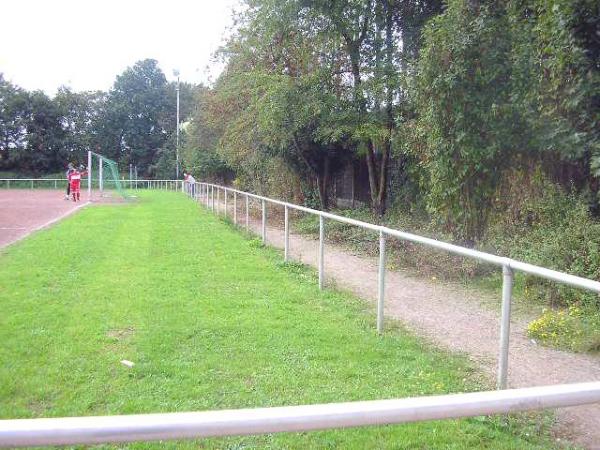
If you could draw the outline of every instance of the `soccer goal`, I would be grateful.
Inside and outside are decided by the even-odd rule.
[[[120,197],[126,199],[129,197],[125,190],[120,178],[120,175],[117,163],[109,158],[100,154],[88,150],[88,168],[87,181],[88,197],[90,200],[104,198],[111,198]]]

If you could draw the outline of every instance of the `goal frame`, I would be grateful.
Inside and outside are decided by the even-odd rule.
[[[98,166],[98,188],[100,197],[104,196],[104,173],[103,173],[105,161],[112,165],[117,163],[98,153],[88,150],[87,155],[88,187],[87,185],[88,195],[88,200],[92,202],[92,188],[93,184],[94,162],[94,158],[96,158],[96,163]],[[123,195],[125,195],[121,192],[120,181],[118,178],[119,174],[117,173],[115,181],[115,188]],[[118,173],[118,166],[117,171]]]

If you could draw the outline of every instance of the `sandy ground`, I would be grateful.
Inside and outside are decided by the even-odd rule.
[[[8,190],[0,190],[0,249],[22,238],[39,229],[49,225],[72,213],[87,202],[82,195],[82,202],[64,201],[64,190],[48,190],[10,189]]]
[[[425,278],[417,277],[401,271],[388,270],[386,275],[385,310],[386,316],[398,319],[415,332],[441,347],[467,355],[489,376],[491,381],[495,380],[499,347],[500,307],[496,311],[489,308],[491,294]],[[569,353],[539,346],[526,336],[526,324],[534,317],[522,317],[512,320],[510,338],[509,373],[509,388],[591,381],[597,381],[600,374],[600,357]],[[325,268],[326,280],[347,289],[367,300],[375,302],[377,297],[377,259],[354,255],[346,249],[328,243],[325,248]],[[557,410],[556,435],[590,449],[600,449],[600,405],[565,408]],[[290,238],[290,257],[317,268],[318,241],[291,233]],[[274,224],[267,227],[267,240],[270,245],[283,249],[284,233],[280,226]],[[238,223],[245,221],[245,213],[242,209],[242,202],[238,202]],[[260,222],[250,218],[250,228],[260,234]],[[233,218],[233,203],[230,197],[227,214]],[[221,214],[224,209],[221,203]]]

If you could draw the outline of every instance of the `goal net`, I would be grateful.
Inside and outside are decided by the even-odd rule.
[[[90,151],[88,154],[88,194],[91,199],[98,198],[111,198],[120,197],[126,199],[129,197],[121,181],[118,166],[116,162],[105,156]]]

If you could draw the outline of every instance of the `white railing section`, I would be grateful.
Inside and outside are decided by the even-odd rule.
[[[509,339],[512,293],[515,270],[557,282],[600,293],[600,282],[537,266],[516,260],[479,251],[386,227],[365,222],[246,192],[214,184],[201,182],[192,185],[181,180],[163,180],[139,179],[135,180],[121,180],[124,186],[133,189],[148,189],[173,190],[185,192],[197,200],[201,198],[206,207],[220,214],[222,192],[225,214],[229,214],[227,203],[231,194],[233,195],[234,223],[238,225],[238,195],[245,198],[245,228],[249,231],[249,218],[250,198],[259,201],[261,206],[261,237],[265,244],[267,237],[267,203],[282,206],[284,210],[284,258],[287,262],[290,256],[289,251],[289,210],[293,209],[319,216],[319,242],[318,261],[319,287],[323,289],[325,281],[325,265],[324,261],[325,243],[325,225],[326,219],[353,225],[379,233],[379,259],[377,313],[377,331],[382,334],[384,325],[384,316],[386,261],[386,237],[393,237],[421,244],[434,248],[495,265],[500,266],[503,272],[503,279],[498,370],[497,375],[497,385],[499,389],[505,389],[507,385]],[[0,180],[0,186],[10,187],[10,182],[25,182],[33,189],[35,183],[45,183],[52,182],[61,189],[66,183],[65,179],[29,179],[6,178]]]
[[[0,178],[0,188],[5,188],[9,189],[13,188],[44,189],[65,189],[67,182],[66,178]],[[121,179],[120,181],[124,189],[148,189],[177,190],[181,189],[184,182],[180,180],[164,179]],[[104,186],[109,189],[116,183],[112,180],[103,179],[102,182]],[[101,178],[91,178],[92,185],[101,188],[100,183]],[[87,187],[90,181],[87,177],[82,179],[82,186]]]
[[[227,200],[229,195],[233,194],[235,216],[233,221],[237,225],[237,199],[239,195],[245,197],[246,220],[245,225],[249,230],[249,199],[254,199],[260,202],[262,211],[261,232],[262,240],[266,244],[267,216],[266,204],[270,203],[284,207],[284,257],[287,262],[289,255],[289,208],[319,216],[319,240],[318,261],[319,287],[324,288],[325,272],[324,262],[325,242],[325,219],[332,220],[360,227],[378,233],[379,239],[378,299],[377,304],[377,331],[383,333],[386,265],[386,240],[388,236],[425,245],[434,248],[495,265],[500,266],[503,272],[502,298],[497,389],[506,389],[507,383],[510,321],[513,283],[515,270],[576,287],[600,293],[600,282],[541,267],[515,260],[475,250],[417,235],[393,229],[274,199],[214,184],[201,182],[192,187],[186,184],[185,189],[190,196],[202,199],[208,208],[219,213],[221,204],[220,197],[222,191],[225,205],[225,215],[227,215]]]
[[[375,425],[382,425],[477,416],[589,404],[600,402],[600,382],[593,382],[484,392],[385,400],[249,409],[136,415],[0,420],[0,447],[16,447],[50,445],[68,445],[186,439],[241,435],[252,435],[282,432],[295,432]]]
[[[289,260],[289,208],[319,215],[319,287],[324,288],[324,235],[325,219],[335,220],[378,232],[380,240],[378,316],[377,327],[379,332],[383,332],[383,312],[385,268],[385,238],[389,235],[501,266],[504,274],[498,390],[494,391],[401,399],[250,409],[117,416],[0,420],[0,447],[92,444],[160,440],[167,440],[319,430],[334,428],[392,424],[465,417],[591,404],[600,402],[600,382],[582,383],[506,390],[506,374],[508,359],[508,338],[513,269],[600,293],[600,283],[590,280],[392,229],[208,183],[187,184],[179,180],[128,180],[139,188],[183,191],[196,200],[200,199],[213,211],[220,212],[220,194],[222,190],[226,215],[229,192],[233,194],[233,222],[238,225],[238,194],[245,198],[245,228],[249,230],[249,199],[261,201],[262,218],[261,237],[266,243],[267,201],[284,207],[284,259]]]

